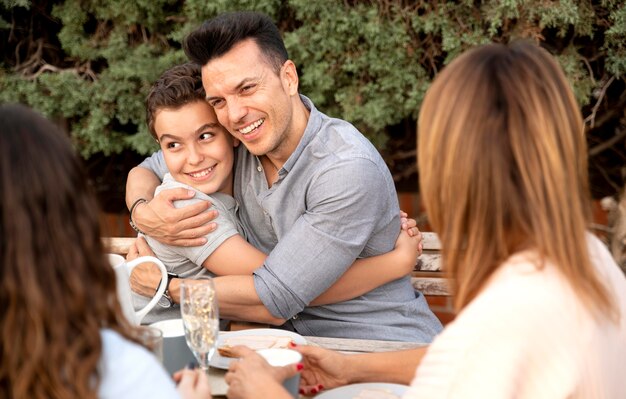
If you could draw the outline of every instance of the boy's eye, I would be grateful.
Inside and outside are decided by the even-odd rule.
[[[199,139],[202,140],[207,140],[213,137],[214,135],[211,133],[207,133],[209,132],[200,134]]]
[[[171,142],[166,144],[166,148],[171,149],[177,148],[181,145],[180,144],[175,142]]]

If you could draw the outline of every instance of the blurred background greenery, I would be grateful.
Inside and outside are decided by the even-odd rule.
[[[528,0],[475,1],[337,0],[108,0],[66,0],[48,1],[0,0],[0,43],[3,49],[0,67],[0,101],[28,103],[66,128],[89,169],[107,212],[125,212],[123,197],[126,172],[157,147],[146,129],[143,102],[151,82],[166,68],[186,60],[181,48],[182,37],[202,21],[226,10],[260,10],[270,15],[282,31],[290,56],[299,68],[302,92],[311,98],[323,112],[353,122],[380,150],[392,171],[399,191],[417,192],[417,171],[415,165],[416,119],[424,93],[435,75],[451,60],[467,48],[486,42],[506,42],[521,37],[539,42],[559,59],[574,89],[586,122],[590,151],[590,168],[594,198],[617,195],[624,185],[625,141],[626,6],[623,1]]]

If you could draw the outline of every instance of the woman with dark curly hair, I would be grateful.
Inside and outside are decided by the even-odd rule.
[[[181,380],[178,394],[173,382],[151,353],[137,343],[137,332],[124,318],[117,298],[114,272],[103,252],[96,202],[81,164],[64,134],[45,118],[22,105],[1,105],[0,110],[0,303],[2,310],[0,314],[0,397],[9,398],[153,398],[198,397],[210,397],[207,377],[189,370],[176,376]]]

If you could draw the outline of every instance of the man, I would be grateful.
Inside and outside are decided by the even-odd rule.
[[[387,166],[371,143],[347,122],[329,117],[319,112],[309,99],[298,94],[298,76],[294,63],[289,59],[278,29],[267,16],[252,12],[226,13],[206,22],[184,40],[184,49],[191,61],[202,66],[202,79],[208,102],[213,108],[220,123],[244,145],[237,149],[234,189],[235,197],[240,206],[239,216],[250,243],[270,255],[252,276],[225,276],[216,278],[221,317],[275,324],[306,335],[430,342],[442,326],[429,309],[422,295],[414,291],[408,276],[391,282],[357,298],[331,305],[312,307],[309,303],[337,280],[358,257],[369,257],[392,250],[399,228],[399,212],[395,188]],[[127,188],[127,202],[135,204],[130,215],[135,223],[149,235],[157,234],[165,210],[172,199],[185,197],[184,192],[173,192],[148,201],[158,183],[152,171],[162,176],[167,172],[162,156],[156,154],[130,173]],[[206,233],[211,225],[205,225],[188,231],[190,237]],[[195,216],[186,226],[209,220],[209,215]],[[187,211],[193,214],[203,209],[195,208]]]

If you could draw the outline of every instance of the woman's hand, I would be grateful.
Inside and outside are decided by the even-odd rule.
[[[175,373],[173,377],[175,382],[177,383],[177,390],[182,399],[211,399],[211,394],[210,385],[207,374],[203,371],[199,369],[191,370],[193,369],[184,369]]]
[[[297,346],[292,348],[303,355],[303,359],[304,367],[301,372],[300,391],[302,394],[309,395],[318,393],[323,389],[336,387],[345,385],[350,383],[350,366],[348,363],[347,356],[336,352],[318,347],[310,346]]]
[[[133,269],[130,276],[130,285],[132,290],[138,294],[148,297],[152,297],[158,288],[162,276],[157,266],[152,263],[142,263]],[[138,237],[130,248],[126,258],[128,260],[133,260],[140,256],[154,256],[154,254],[143,237]]]
[[[233,355],[238,357],[238,360],[231,361],[225,380],[229,386],[227,397],[231,399],[261,398],[290,399],[291,395],[281,386],[283,381],[297,374],[302,365],[290,365],[282,367],[273,367],[268,364],[267,361],[254,351],[244,346],[237,346],[233,348]]]

